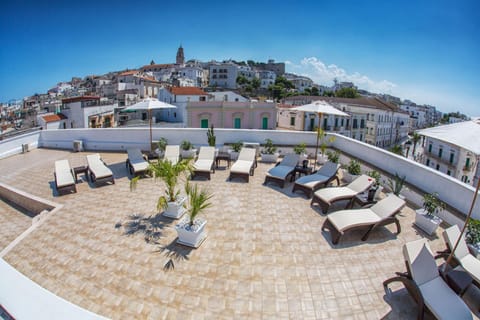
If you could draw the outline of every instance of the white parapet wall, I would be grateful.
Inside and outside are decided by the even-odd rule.
[[[376,167],[393,175],[397,173],[402,176],[406,176],[406,182],[428,193],[437,192],[442,200],[462,213],[466,215],[469,211],[475,190],[473,187],[440,172],[427,167],[414,161],[368,144],[340,135],[335,135],[336,139],[332,144],[332,146]],[[476,219],[480,219],[480,201],[476,201],[476,205],[472,216]]]
[[[22,145],[27,145],[29,150],[37,148],[40,135],[41,131],[32,132],[16,136],[0,141],[0,159],[8,157],[17,154],[22,153],[23,149]]]
[[[463,214],[467,214],[474,192],[474,188],[444,174],[413,161],[376,147],[341,135],[333,134],[335,138],[331,146],[393,175],[396,173],[407,176],[407,183],[427,192],[438,192],[442,200]],[[43,147],[73,150],[73,140],[82,140],[84,149],[88,151],[102,150],[107,151],[121,151],[131,147],[136,147],[145,150],[150,150],[150,138],[148,126],[140,128],[116,128],[45,130],[14,138],[14,141],[1,141],[0,146],[0,156],[6,154],[11,155],[21,151],[21,143],[28,143],[33,147]],[[303,142],[310,146],[314,146],[316,142],[316,132],[306,132],[282,130],[215,129],[216,141],[217,146],[238,141],[259,143],[263,144],[267,138],[272,139],[274,144],[278,145],[280,150],[284,146],[292,146]],[[162,137],[166,138],[169,144],[179,144],[184,140],[188,140],[198,147],[207,144],[207,129],[191,128],[153,128],[153,142],[157,141]],[[480,219],[480,201],[478,201],[472,215],[475,219]]]

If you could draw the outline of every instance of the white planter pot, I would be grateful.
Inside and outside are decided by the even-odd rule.
[[[184,207],[184,202],[185,202],[187,198],[183,197],[174,202],[168,202],[168,206],[166,210],[163,213],[164,216],[175,219],[182,217],[186,210]]]
[[[429,235],[430,235],[434,234],[436,230],[442,221],[441,219],[436,216],[429,216],[427,215],[425,210],[423,209],[420,209],[416,210],[415,222],[414,222],[416,226],[417,226],[424,231]]]
[[[318,153],[317,156],[317,164],[323,165],[324,164],[328,161],[328,156],[321,154],[323,153]]]
[[[343,180],[347,183],[349,183],[356,179],[356,178],[360,176],[358,175],[353,175],[349,173],[348,172],[347,170],[343,170],[343,176],[342,180]]]
[[[205,230],[205,226],[207,221],[203,219],[196,219],[193,226],[190,226],[188,219],[184,219],[178,224],[177,224],[175,228],[177,232],[178,238],[177,243],[191,247],[198,248],[205,239],[207,235]]]
[[[188,150],[181,150],[180,154],[181,154],[182,159],[187,159],[194,158],[196,154],[197,150],[195,149],[192,149]]]
[[[239,155],[239,152],[233,151],[228,152],[230,153],[230,159],[233,160],[237,160]]]
[[[261,161],[263,162],[267,162],[274,163],[278,161],[279,154],[278,153],[270,154],[263,154],[262,152],[261,157]]]

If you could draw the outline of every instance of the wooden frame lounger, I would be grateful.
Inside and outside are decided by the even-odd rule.
[[[130,148],[132,149],[127,149],[128,158],[126,160],[126,166],[129,172],[132,176],[134,176],[145,173],[147,171],[149,164],[142,153],[141,153],[140,149],[134,148]]]
[[[335,180],[337,181],[337,185],[341,185],[337,174],[341,164],[330,162],[326,162],[318,171],[314,173],[300,178],[296,180],[292,190],[293,194],[296,190],[304,192],[306,194],[307,198],[311,198],[314,192],[321,188],[322,186],[326,187],[329,183]]]
[[[401,227],[396,215],[405,206],[405,201],[392,194],[369,208],[354,209],[337,211],[329,214],[322,228],[324,230],[328,229],[331,234],[333,244],[337,244],[340,238],[345,232],[357,229],[363,229],[368,228],[367,232],[362,236],[361,240],[366,241],[371,233],[375,228],[393,223],[395,223],[397,228],[397,234],[401,233]]]
[[[68,160],[59,160],[55,162],[54,175],[55,181],[55,185],[59,195],[65,192],[72,192],[76,193],[77,191],[73,172],[70,165]]]
[[[366,175],[361,175],[349,184],[343,187],[331,187],[320,189],[315,192],[311,201],[311,207],[316,203],[318,203],[323,213],[326,214],[331,205],[335,202],[345,200],[350,200],[346,207],[350,207],[353,202],[354,197],[370,188],[375,181],[374,179]]]
[[[272,168],[266,173],[264,184],[265,186],[268,182],[272,182],[278,184],[282,188],[284,188],[286,179],[293,174],[296,166],[298,163],[300,158],[299,155],[292,153],[286,154],[282,161]]]
[[[99,154],[95,154],[87,155],[88,173],[89,171],[90,181],[96,186],[101,183],[105,183],[110,182],[113,184],[115,183],[114,178],[112,171],[108,168],[101,158]]]
[[[397,272],[397,276],[387,280],[383,284],[386,292],[389,292],[388,285],[397,281],[402,282],[407,290],[417,303],[419,308],[417,319],[423,319],[426,308],[438,319],[472,319],[472,313],[464,302],[445,282],[440,275],[433,255],[426,239],[420,239],[405,244],[403,248],[403,252],[407,269],[407,273],[401,273]]]
[[[469,249],[465,240],[465,235],[462,235],[462,238],[459,243],[454,253],[454,259],[459,266],[455,268],[462,269],[468,273],[472,278],[476,286],[480,288],[480,261],[476,257],[472,255]],[[443,235],[447,248],[444,254],[449,254],[454,246],[457,240],[460,235],[460,228],[456,225],[454,225],[444,230]]]
[[[242,178],[249,182],[249,176],[253,176],[256,165],[257,167],[256,154],[256,149],[250,148],[242,148],[239,154],[238,158],[232,166],[230,170],[229,180],[236,178]]]
[[[200,148],[199,155],[193,166],[192,179],[198,176],[204,177],[210,180],[210,174],[211,172],[215,173],[215,147],[210,147],[204,146]]]
[[[178,163],[178,162],[180,158],[180,146],[178,145],[167,145],[165,149],[165,153],[163,159],[163,160],[167,160],[174,164]]]

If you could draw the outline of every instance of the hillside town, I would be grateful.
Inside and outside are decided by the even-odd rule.
[[[335,79],[331,87],[317,84],[308,77],[285,72],[285,63],[272,60],[264,62],[230,60],[205,62],[185,59],[184,49],[181,45],[177,50],[175,62],[159,64],[154,61],[137,69],[114,71],[101,75],[90,75],[83,78],[74,77],[69,81],[59,83],[45,93],[35,94],[22,100],[13,100],[0,105],[1,139],[29,130],[48,129],[97,128],[147,126],[150,119],[147,112],[122,112],[125,108],[147,98],[153,98],[174,105],[176,109],[154,110],[151,116],[154,127],[199,128],[222,128],[313,131],[320,127],[326,132],[337,133],[382,148],[397,152],[467,183],[473,183],[478,174],[477,156],[466,156],[473,151],[446,139],[438,140],[424,131],[423,140],[411,139],[414,132],[441,124],[442,114],[432,105],[421,105],[386,94],[374,93],[359,89],[351,82],[340,82]],[[321,122],[315,113],[295,111],[293,107],[315,102],[323,101],[350,115],[348,119],[325,114]],[[450,145],[450,154],[463,154],[461,161],[455,156],[442,160],[442,153],[432,153],[433,149],[441,149],[442,142]],[[447,117],[446,123],[462,122],[469,119],[462,115]]]

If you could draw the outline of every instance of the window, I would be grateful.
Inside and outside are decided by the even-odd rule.
[[[469,168],[470,166],[470,158],[466,158],[465,167]]]
[[[353,127],[354,129],[358,128],[358,124],[357,121],[358,123],[357,119],[353,119]]]
[[[439,170],[440,169],[440,165],[438,163],[436,166],[436,170]]]
[[[454,161],[454,153],[452,152],[451,151],[450,156],[449,162],[452,164]]]
[[[326,117],[323,122],[323,129],[326,130],[327,128],[327,123],[328,119]]]
[[[234,121],[234,128],[236,129],[240,129],[241,127],[241,119],[239,118],[235,118]]]
[[[430,164],[430,159],[427,159],[426,162],[426,166],[429,166]]]
[[[365,120],[363,119],[361,119],[360,124],[360,128],[363,128],[361,129],[365,128]]]
[[[290,124],[291,126],[295,126],[295,117],[290,117]]]
[[[443,153],[443,149],[441,148],[439,148],[438,157],[441,158]]]
[[[350,124],[350,119],[346,119],[346,124],[347,130]]]
[[[447,170],[447,175],[451,176],[449,175],[451,175],[451,171],[449,170]]]
[[[208,119],[201,119],[201,128],[209,128],[208,121]]]
[[[432,151],[432,144],[429,144],[428,151],[430,154]]]

